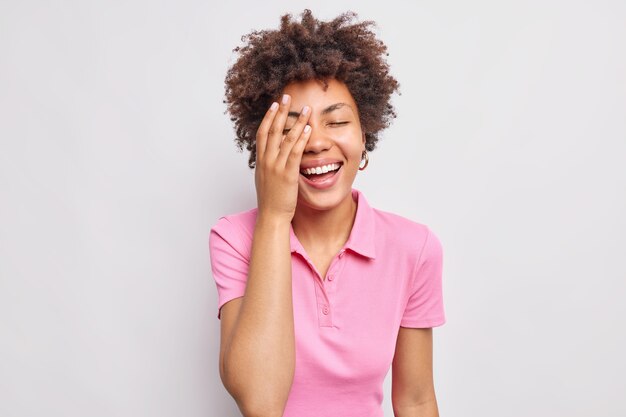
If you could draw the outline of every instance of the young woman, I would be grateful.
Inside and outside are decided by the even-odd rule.
[[[442,251],[440,241],[428,227],[400,216],[372,208],[360,191],[351,187],[358,172],[366,168],[380,133],[395,115],[389,100],[398,87],[385,62],[386,47],[369,29],[373,22],[351,23],[356,14],[346,13],[331,21],[321,23],[306,9],[299,22],[285,14],[278,30],[256,31],[249,34],[226,78],[226,103],[236,127],[238,147],[250,150],[249,167],[254,168],[258,207],[220,218],[210,232],[209,244],[213,276],[218,288],[218,317],[221,321],[220,377],[244,416],[327,417],[382,417],[383,380],[392,366],[392,400],[395,416],[434,417],[439,415],[432,376],[432,328],[445,323],[442,295]]]

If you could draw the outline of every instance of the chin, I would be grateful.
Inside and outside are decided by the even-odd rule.
[[[344,186],[342,187],[338,187],[334,190],[316,191],[311,192],[307,190],[305,193],[300,193],[298,199],[298,205],[302,205],[314,210],[324,211],[332,209],[339,206],[345,201],[346,197],[351,197],[351,186]]]

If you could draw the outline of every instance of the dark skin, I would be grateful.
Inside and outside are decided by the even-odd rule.
[[[356,212],[356,202],[352,199],[351,192],[365,146],[365,139],[360,123],[357,105],[345,84],[332,80],[328,80],[328,87],[325,91],[320,81],[310,80],[305,82],[293,83],[287,86],[284,91],[291,95],[292,110],[306,105],[312,109],[308,124],[312,129],[303,153],[302,162],[316,161],[324,158],[338,161],[341,165],[336,182],[333,186],[322,190],[312,187],[300,175],[296,208],[292,221],[294,232],[314,263],[321,278],[325,279],[327,269],[332,259],[343,246],[349,237]],[[293,123],[293,117],[288,117],[287,128]]]
[[[365,138],[359,120],[358,107],[345,84],[331,79],[326,91],[317,80],[287,84],[284,90],[285,96],[268,110],[257,131],[255,184],[257,189],[258,215],[253,240],[248,281],[245,296],[230,301],[222,307],[220,368],[223,382],[245,415],[282,415],[293,379],[295,356],[291,286],[291,256],[289,248],[289,226],[293,226],[294,232],[313,261],[320,276],[324,279],[330,262],[349,237],[357,207],[351,196],[351,190],[365,146]],[[438,417],[438,412],[432,377],[432,330],[400,327],[393,361],[392,400],[395,415],[402,417]],[[307,184],[300,173],[302,161],[315,161],[322,158],[339,161],[342,165],[336,184],[326,189],[317,189]]]
[[[221,311],[220,375],[227,390],[233,397],[244,416],[282,416],[293,380],[295,369],[295,343],[293,313],[290,241],[290,225],[297,202],[300,161],[312,129],[306,127],[310,116],[310,108],[305,107],[298,109],[300,114],[288,133],[283,135],[290,106],[291,98],[286,94],[279,102],[272,103],[256,133],[256,160],[255,183],[257,190],[258,212],[253,236],[245,294],[224,304]]]

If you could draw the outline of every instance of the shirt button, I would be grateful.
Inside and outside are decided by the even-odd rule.
[[[342,258],[344,254],[344,250],[341,250],[339,254],[339,257]]]
[[[330,274],[328,277],[328,280],[331,281],[334,279],[334,275]]]
[[[329,313],[329,309],[327,305],[324,305],[322,311],[324,315],[327,315]]]

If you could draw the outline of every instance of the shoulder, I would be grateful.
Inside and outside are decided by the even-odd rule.
[[[373,208],[374,215],[376,223],[376,233],[388,248],[393,248],[394,251],[406,251],[419,258],[424,250],[429,248],[434,244],[439,246],[439,240],[431,228],[427,225],[423,223],[395,213]]]
[[[258,209],[254,208],[240,212],[222,216],[212,225],[210,232],[210,240],[214,239],[215,235],[219,235],[222,239],[228,241],[231,245],[238,246],[249,251],[251,245]]]
[[[413,246],[417,242],[421,242],[425,241],[429,233],[431,233],[430,228],[425,224],[395,213],[373,208],[374,215],[376,222],[376,232],[381,234],[389,239],[398,240],[402,242],[410,242]]]
[[[258,208],[253,208],[248,210],[232,214],[225,215],[218,218],[211,228],[211,230],[221,231],[236,228],[240,228],[244,230],[253,230],[255,224]]]

